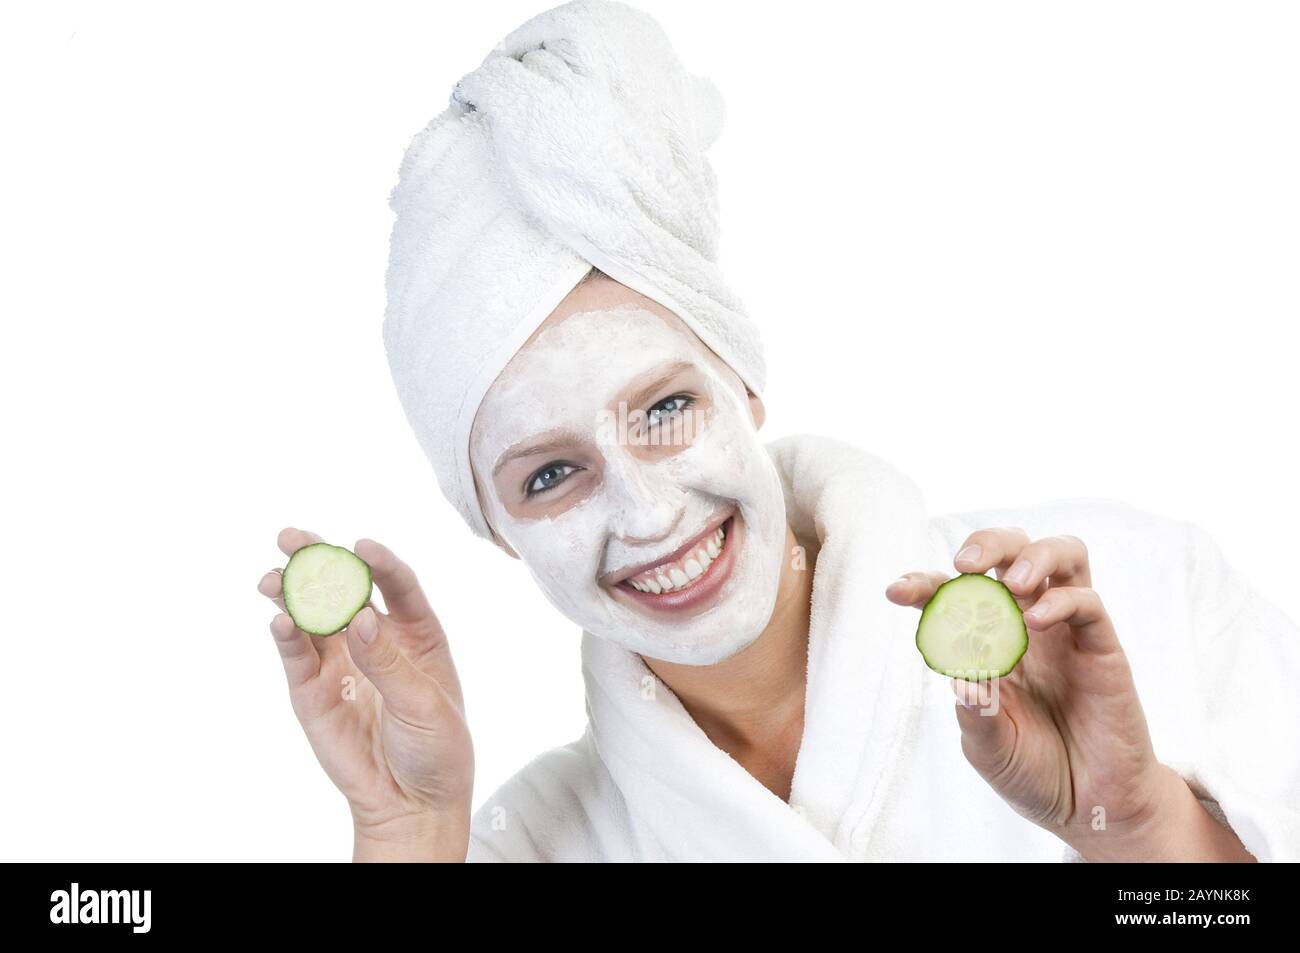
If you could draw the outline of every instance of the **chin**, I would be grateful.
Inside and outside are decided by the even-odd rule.
[[[756,613],[746,613],[749,618],[736,618],[720,606],[716,612],[710,612],[690,622],[673,625],[617,625],[611,628],[587,629],[591,634],[648,658],[684,665],[706,666],[725,661],[754,643],[763,632],[771,613],[771,608],[761,617]]]
[[[684,646],[650,646],[637,652],[644,657],[680,665],[703,666],[715,665],[730,659],[754,643],[762,631],[762,627],[746,638],[739,640],[732,638],[714,643],[701,643]]]

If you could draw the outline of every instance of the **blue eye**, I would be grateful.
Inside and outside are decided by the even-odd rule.
[[[562,483],[568,476],[579,468],[572,465],[561,463],[551,463],[539,470],[529,477],[525,489],[525,495],[531,496],[544,492]]]
[[[694,403],[694,399],[686,395],[673,395],[652,406],[647,412],[647,421],[649,426],[653,427],[680,414]]]

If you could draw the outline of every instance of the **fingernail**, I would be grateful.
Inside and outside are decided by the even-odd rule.
[[[895,589],[900,587],[909,583],[911,581],[905,576],[901,576],[890,583],[887,589]]]
[[[372,613],[363,608],[356,621],[358,636],[364,644],[368,645],[373,644],[377,634],[377,626],[373,613]]]
[[[1028,579],[1032,570],[1031,564],[1023,559],[1018,559],[1012,566],[1004,577],[1004,581],[1012,582],[1019,585],[1025,583]]]
[[[955,562],[974,562],[978,560],[981,554],[981,547],[975,543],[966,547],[959,552],[955,558]]]

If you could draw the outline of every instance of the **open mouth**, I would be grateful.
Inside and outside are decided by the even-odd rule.
[[[734,513],[720,523],[708,528],[673,553],[653,564],[637,568],[615,584],[614,589],[639,605],[658,610],[676,610],[695,607],[716,593],[729,576],[734,565],[737,539],[742,526]]]

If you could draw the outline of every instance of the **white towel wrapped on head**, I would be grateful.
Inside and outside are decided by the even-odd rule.
[[[503,39],[478,67],[455,84],[450,106],[413,137],[389,201],[396,215],[390,243],[384,337],[392,374],[407,416],[435,470],[442,490],[478,535],[491,535],[475,494],[468,449],[470,428],[482,397],[511,357],[592,266],[674,312],[758,394],[764,386],[761,343],[740,302],[726,286],[717,263],[719,231],[716,179],[704,152],[720,134],[724,116],[722,97],[710,81],[683,70],[657,21],[633,7],[610,0],[574,0],[530,19]]]

